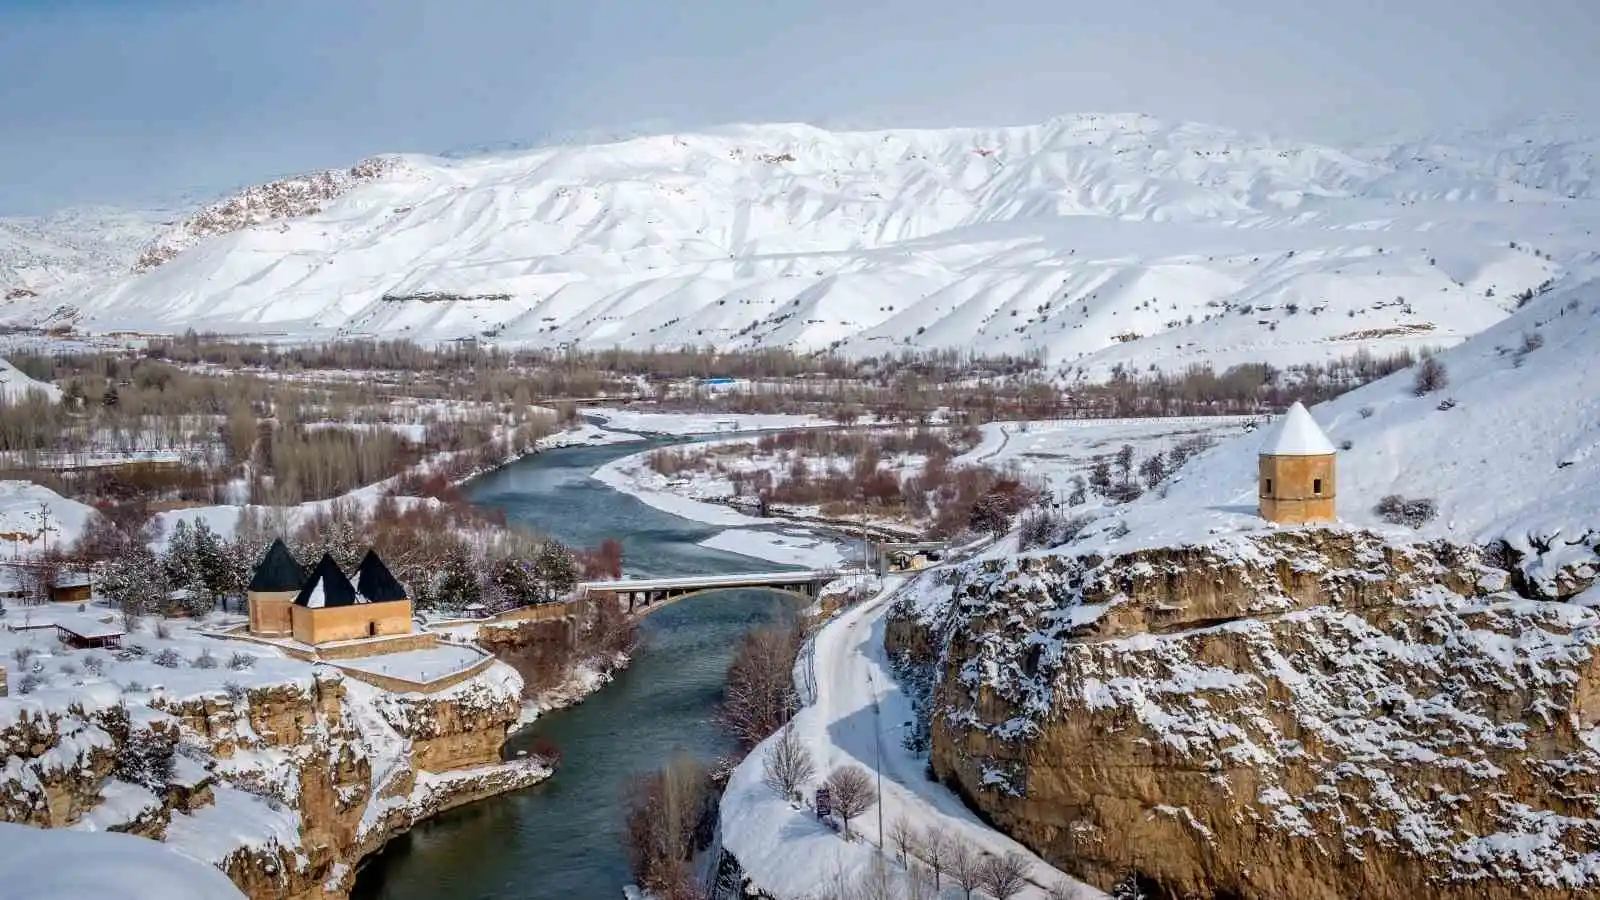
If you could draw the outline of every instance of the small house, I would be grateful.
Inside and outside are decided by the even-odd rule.
[[[53,602],[78,604],[87,603],[92,597],[92,579],[88,573],[80,572],[62,572],[56,576],[50,590],[50,598]]]

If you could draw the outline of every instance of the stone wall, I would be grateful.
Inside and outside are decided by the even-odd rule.
[[[292,629],[295,640],[312,645],[378,636],[408,634],[412,629],[412,603],[408,600],[379,603],[360,603],[347,606],[312,608],[295,605],[291,608]]]
[[[1301,524],[1311,522],[1330,522],[1336,519],[1336,471],[1335,456],[1271,456],[1261,455],[1258,464],[1259,474],[1258,487],[1260,514],[1268,520],[1284,524]]]
[[[252,591],[247,594],[247,606],[249,613],[249,630],[253,633],[265,635],[286,635],[292,632],[291,610],[298,591],[289,590],[277,592]]]

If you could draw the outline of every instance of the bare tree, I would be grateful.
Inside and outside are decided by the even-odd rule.
[[[888,835],[888,840],[895,848],[900,861],[902,865],[909,865],[911,859],[918,844],[920,835],[909,820],[903,815],[896,818],[891,824]]]
[[[753,747],[780,728],[798,709],[799,702],[793,679],[794,664],[804,636],[798,628],[767,627],[753,629],[744,637],[728,670],[724,702],[719,712],[721,722],[743,747]]]
[[[948,867],[953,841],[948,833],[937,827],[930,827],[923,832],[920,841],[921,857],[933,875],[935,891],[941,888],[941,877]]]
[[[948,870],[958,885],[962,888],[964,900],[972,900],[973,892],[981,887],[985,867],[983,854],[960,840],[952,840],[948,853]]]
[[[859,766],[850,765],[834,770],[827,779],[833,808],[841,818],[847,839],[851,834],[849,824],[851,820],[871,808],[878,800],[872,778],[865,769]]]
[[[814,760],[791,722],[785,726],[765,751],[763,761],[765,782],[787,799],[793,799],[799,789],[815,777],[816,771]]]
[[[1009,900],[1021,893],[1027,883],[1026,876],[1031,866],[1028,856],[1016,851],[1008,851],[1002,855],[985,857],[981,870],[981,881],[983,888],[997,900]]]

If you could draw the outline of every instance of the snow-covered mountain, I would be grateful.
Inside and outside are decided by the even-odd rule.
[[[41,302],[125,276],[142,249],[164,230],[163,213],[102,207],[68,209],[38,217],[0,217],[0,310],[9,310],[19,301],[35,301],[28,307],[33,310]]]
[[[425,341],[477,336],[515,344],[830,348],[859,355],[931,347],[1042,354],[1065,371],[1103,372],[1115,365],[1312,361],[1371,347],[1451,345],[1494,324],[1593,245],[1600,204],[1592,140],[1509,129],[1416,143],[1340,149],[1134,115],[1081,115],[1012,128],[831,132],[804,125],[747,126],[465,158],[385,157],[347,173],[276,182],[206,209],[155,240],[134,275],[56,290],[12,309],[7,316],[98,330],[178,331],[185,328],[304,337],[403,336]]]

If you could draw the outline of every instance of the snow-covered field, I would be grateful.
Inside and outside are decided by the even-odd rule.
[[[471,337],[521,345],[837,349],[857,356],[950,346],[985,354],[1039,352],[1064,375],[1103,374],[1118,363],[1180,369],[1191,363],[1308,362],[1371,349],[1452,345],[1505,317],[1514,296],[1560,274],[1591,245],[1600,210],[1593,135],[1559,122],[1489,133],[1431,135],[1412,144],[1331,147],[1131,114],[1078,114],[1020,127],[834,132],[799,124],[749,125],[462,159],[404,156],[375,159],[310,202],[263,203],[273,184],[243,191],[234,217],[219,203],[157,236],[137,276],[119,252],[55,253],[44,263],[0,246],[4,282],[37,285],[11,302],[8,318],[35,323],[68,322],[92,330],[261,332],[297,338],[399,336],[425,341]],[[75,228],[111,235],[121,224],[26,222],[33,246],[64,245]]]
[[[462,646],[441,645],[431,648],[338,661],[340,666],[357,670],[419,682],[435,680],[467,668],[481,661],[486,654],[473,648]]]
[[[65,546],[76,540],[95,511],[87,505],[64,497],[45,487],[26,481],[0,481],[0,546],[22,555],[41,549],[47,544],[52,547]]]
[[[59,402],[61,395],[60,389],[53,385],[32,378],[16,368],[8,360],[0,359],[0,397],[9,402],[18,402],[34,392],[53,402]]]
[[[1061,492],[1069,487],[1074,477],[1085,476],[1097,458],[1113,455],[1125,444],[1135,447],[1135,459],[1170,450],[1182,441],[1204,435],[1220,440],[1240,434],[1248,424],[1265,421],[1264,417],[1236,416],[1208,417],[1162,417],[1135,419],[1077,419],[990,423],[982,426],[983,440],[977,448],[957,458],[954,463],[983,463],[998,467],[1013,465],[1022,473],[1043,479],[1052,491]]]
[[[805,568],[822,569],[838,567],[846,562],[845,554],[840,545],[802,529],[787,529],[782,531],[743,529],[729,529],[700,542],[700,546],[732,552],[768,561]]]
[[[131,835],[34,828],[0,822],[0,895],[29,900],[90,900],[95,897],[122,900],[242,900],[245,896],[221,871],[182,854],[166,844]]]
[[[642,412],[630,409],[589,408],[581,410],[582,415],[603,420],[607,428],[625,432],[680,436],[837,426],[836,422],[825,417],[808,414],[768,414],[722,413],[701,414],[670,412]]]
[[[817,764],[819,782],[836,767],[855,764],[882,776],[880,806],[886,832],[902,817],[920,829],[938,828],[974,848],[997,855],[1015,851],[1027,854],[1033,864],[1029,876],[1038,887],[1071,880],[1008,838],[981,823],[954,794],[925,777],[926,758],[907,752],[902,742],[906,726],[914,717],[909,701],[891,674],[884,648],[884,619],[900,579],[885,579],[885,588],[877,597],[840,615],[817,632],[811,650],[797,665],[801,685],[815,682],[815,694],[792,722]],[[848,881],[869,872],[877,856],[879,809],[874,807],[850,825],[861,840],[848,842],[817,820],[813,808],[795,808],[763,781],[763,754],[775,738],[770,738],[748,755],[733,773],[721,803],[723,841],[760,889],[779,900],[804,900],[840,879]],[[1029,900],[1045,896],[1042,890],[1033,887],[1020,896]],[[1085,899],[1101,895],[1082,885]],[[816,784],[803,791],[810,798]]]

